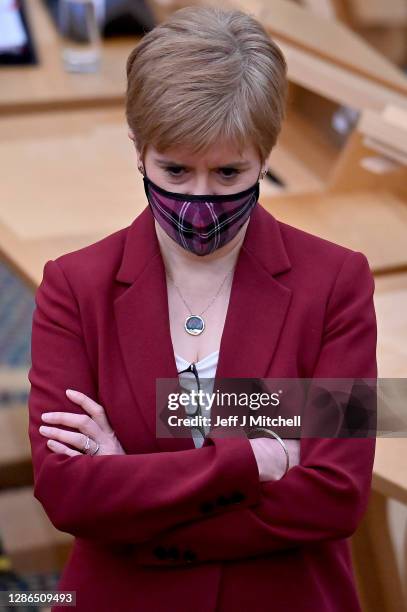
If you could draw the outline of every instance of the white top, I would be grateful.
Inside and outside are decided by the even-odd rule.
[[[195,363],[199,378],[201,388],[204,393],[212,393],[219,355],[218,349],[201,360]],[[182,380],[182,387],[188,390],[198,390],[196,379],[193,372],[184,372],[179,375],[180,383]],[[196,447],[202,447],[204,440],[202,432],[195,427],[191,427],[192,438]],[[175,354],[177,370],[179,372],[191,365],[191,362]],[[199,406],[191,404],[185,407],[186,414],[194,414],[197,410]],[[204,400],[204,404],[201,408],[201,414],[206,417],[210,417],[210,408],[206,409],[207,402]],[[203,426],[206,435],[209,432],[210,426]]]

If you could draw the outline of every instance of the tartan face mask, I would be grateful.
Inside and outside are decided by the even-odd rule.
[[[145,192],[154,217],[167,235],[185,249],[201,256],[209,254],[226,244],[233,239],[249,217],[259,198],[259,180],[248,189],[234,194],[214,195],[193,195],[176,193],[167,191],[154,184],[148,177],[143,176]]]

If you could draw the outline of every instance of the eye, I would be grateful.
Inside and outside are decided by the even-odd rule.
[[[240,171],[236,169],[229,167],[225,168],[221,168],[220,171],[220,172],[224,173],[222,177],[228,179],[233,178],[239,174],[240,174]]]
[[[184,168],[180,166],[168,166],[164,168],[167,173],[168,174],[173,177],[178,177],[182,176],[182,172],[179,172],[184,170]]]

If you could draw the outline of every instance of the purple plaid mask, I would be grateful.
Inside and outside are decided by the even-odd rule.
[[[145,192],[154,217],[162,228],[174,241],[187,250],[199,255],[206,255],[223,246],[233,239],[249,217],[259,198],[259,180],[252,186],[245,190],[234,194],[216,195],[189,195],[165,191],[145,176],[143,177]]]

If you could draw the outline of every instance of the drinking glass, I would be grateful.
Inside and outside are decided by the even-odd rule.
[[[59,30],[62,40],[62,58],[65,70],[69,72],[94,72],[98,70],[101,62],[101,5],[100,0],[60,0],[58,7],[58,22]]]

